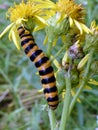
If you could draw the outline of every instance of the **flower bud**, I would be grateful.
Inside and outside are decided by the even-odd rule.
[[[82,59],[79,63],[77,67],[78,70],[80,70],[84,67],[88,60],[89,56],[89,54],[88,54],[83,58]]]
[[[69,55],[72,59],[76,59],[81,58],[84,56],[83,50],[79,43],[79,41],[75,42],[69,49]]]

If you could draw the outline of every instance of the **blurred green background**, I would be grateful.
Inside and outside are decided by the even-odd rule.
[[[39,75],[36,74],[37,70],[24,53],[22,49],[20,51],[16,49],[15,45],[8,39],[8,33],[7,35],[3,37],[0,41],[0,130],[50,130],[49,121],[47,111],[44,110],[44,106],[46,103],[43,93],[38,93],[38,89],[41,89],[41,85]],[[94,86],[92,86],[93,90],[84,91],[81,95],[81,103],[77,103],[73,111],[69,120],[68,126],[68,130],[98,130],[98,123],[97,119],[98,111],[98,87]],[[86,10],[86,17],[85,22],[89,27],[92,20],[96,20],[96,21],[98,25],[98,0],[76,0],[77,3],[81,3],[83,5]],[[8,8],[16,2],[18,3],[21,1],[17,0],[13,1],[14,0],[0,0],[0,33],[3,31],[6,26],[10,23],[7,19],[5,14],[6,14]],[[44,39],[45,35],[43,31],[40,31],[34,34],[34,35],[36,42],[44,51],[45,52],[47,47],[42,44]],[[58,121],[60,119],[62,104],[60,104],[56,111]],[[57,45],[54,49],[54,53],[60,49]]]

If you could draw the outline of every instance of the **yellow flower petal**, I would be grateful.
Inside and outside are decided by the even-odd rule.
[[[38,93],[43,93],[44,88],[43,88],[39,90],[38,89]]]
[[[12,40],[12,29],[11,29],[8,36],[10,41]]]
[[[94,19],[91,23],[91,28],[95,28],[96,27],[96,23]]]
[[[62,15],[59,13],[57,13],[57,23],[63,22],[61,21],[64,20],[67,16],[67,14],[63,15]]]
[[[12,24],[8,25],[0,35],[0,38],[4,36],[12,27],[14,24],[15,23],[10,23]]]
[[[70,16],[69,19],[70,27],[72,27],[74,23],[72,18]]]
[[[28,20],[29,19],[19,18],[20,19],[16,20],[16,25],[18,25],[22,23],[23,22],[27,22]]]
[[[98,81],[94,80],[95,79],[90,79],[88,83],[94,85],[98,85]]]
[[[39,25],[41,26],[36,26],[33,31],[34,32],[38,31],[44,28],[46,26],[44,25]]]
[[[87,54],[79,63],[77,67],[78,70],[81,70],[87,62],[89,57],[89,54]]]
[[[74,22],[77,27],[80,31],[81,36],[83,34],[83,30],[80,23],[78,21],[74,20]]]
[[[83,87],[88,90],[92,90],[93,89],[89,86],[87,85]]]
[[[89,34],[89,33],[93,34],[93,32],[85,25],[81,23],[80,23],[82,28],[84,31],[85,32]]]
[[[40,23],[44,23],[43,24],[48,26],[48,23],[42,18],[36,15],[34,15],[36,16],[34,17],[38,19]]]
[[[45,9],[46,8],[54,8],[55,7],[55,3],[49,0],[29,0],[28,4],[29,3],[37,4],[36,5],[37,8],[41,8]]]
[[[20,50],[20,44],[19,40],[17,36],[18,36],[16,32],[15,28],[13,28],[11,33],[12,35],[12,39],[14,43],[18,50]]]
[[[54,59],[53,62],[55,66],[59,69],[61,68],[59,62],[55,59],[54,58],[52,55],[51,58]]]

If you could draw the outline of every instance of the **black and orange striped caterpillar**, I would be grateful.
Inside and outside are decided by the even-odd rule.
[[[29,57],[31,61],[33,61],[37,69],[38,69],[41,80],[42,85],[44,89],[44,93],[49,106],[50,106],[50,108],[54,110],[55,109],[57,108],[59,101],[58,96],[58,92],[56,86],[56,81],[54,76],[54,72],[48,57],[46,57],[42,50],[39,48],[35,42],[33,37],[29,30],[25,28],[22,26],[18,28],[19,38],[20,36],[21,42],[21,46],[23,47],[24,51],[28,57]]]

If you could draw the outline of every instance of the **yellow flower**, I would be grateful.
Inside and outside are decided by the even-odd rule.
[[[34,15],[38,15],[40,10],[37,9],[32,5],[28,3],[28,5],[26,2],[26,4],[23,2],[18,5],[15,4],[15,6],[8,9],[7,15],[11,22],[15,22],[20,19],[22,18],[27,19],[30,17],[33,17]]]
[[[74,0],[65,0],[67,1],[63,0],[59,0],[56,4],[56,8],[58,8],[55,10],[59,10],[57,11],[61,13],[61,14],[66,16],[66,14],[69,18],[70,27],[74,27],[74,25],[80,30],[80,34],[83,34],[83,31],[87,33],[90,33],[91,32],[90,29],[89,29],[83,24],[84,22],[84,17],[85,15],[84,10],[82,6],[75,3]]]
[[[67,17],[69,18],[70,27],[74,27],[74,25],[80,30],[80,34],[83,34],[83,32],[90,33],[92,33],[90,29],[84,24],[84,17],[85,15],[84,10],[82,6],[75,3],[74,0],[60,0],[55,4],[53,9],[57,12],[59,12],[61,15],[61,19],[63,19]]]
[[[60,0],[56,3],[56,7],[57,9],[55,10],[59,10],[57,11],[64,15],[66,14],[73,19],[74,19],[78,21],[83,23],[84,21],[84,10],[81,5],[75,4],[74,0]]]
[[[8,9],[7,16],[10,19],[11,23],[11,24],[7,26],[5,30],[1,33],[0,38],[8,31],[10,30],[9,34],[9,38],[11,41],[12,39],[14,43],[18,49],[20,49],[19,40],[18,31],[17,33],[17,28],[22,25],[22,24],[27,26],[30,30],[30,31],[34,31],[33,30],[36,25],[37,24],[43,27],[43,26],[47,25],[44,19],[42,18],[43,12],[41,9],[36,8],[36,7],[35,3],[27,2],[26,4],[23,0],[21,3],[17,5],[16,3],[14,6],[15,7],[11,7]]]
[[[85,15],[84,10],[82,6],[75,3],[74,0],[57,0],[59,1],[55,3],[53,2],[49,2],[49,0],[45,0],[45,2],[49,3],[48,11],[52,10],[53,15],[52,17],[52,13],[50,19],[47,20],[49,27],[46,28],[46,37],[44,43],[49,43],[50,45],[50,40],[54,46],[55,45],[58,37],[60,36],[64,42],[63,37],[64,36],[67,34],[68,34],[69,30],[71,30],[75,33],[72,35],[76,34],[80,35],[80,40],[82,35],[83,38],[84,32],[87,33],[92,33],[92,32],[84,23],[84,17]],[[39,0],[41,1],[43,0]]]
[[[29,2],[37,4],[38,9],[39,8],[48,9],[50,11],[49,9],[54,10],[55,13],[58,12],[62,14],[62,15],[66,15],[67,13],[67,16],[71,17],[71,18],[81,22],[84,23],[84,14],[85,16],[84,10],[81,5],[76,4],[74,1],[75,0],[60,0],[57,2],[56,3],[56,4],[53,2],[49,0],[43,0],[45,1],[41,0],[29,0]]]

